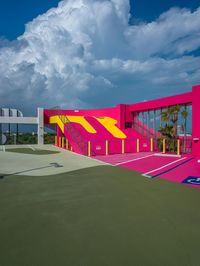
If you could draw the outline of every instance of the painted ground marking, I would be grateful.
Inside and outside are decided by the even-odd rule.
[[[31,150],[36,151],[36,149],[30,145],[28,145],[28,146]]]
[[[197,176],[188,176],[187,178],[182,181],[182,183],[191,184],[192,185],[196,185],[200,186],[200,176],[196,177]]]
[[[149,178],[151,178],[153,177],[148,174],[158,171],[171,165],[183,160],[187,158],[188,157],[184,157],[180,159],[179,159],[167,164],[160,167],[147,172],[141,175]]]
[[[140,160],[145,158],[154,156],[154,154],[150,154],[152,155],[149,155],[137,158],[123,162],[118,163],[115,165],[121,165],[131,162]]]

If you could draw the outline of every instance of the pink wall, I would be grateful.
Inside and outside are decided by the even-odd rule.
[[[192,145],[193,155],[199,157],[200,159],[200,85],[196,85],[198,86],[193,86],[192,91],[192,134],[193,140]],[[195,138],[199,139],[199,140],[194,140],[194,138]]]

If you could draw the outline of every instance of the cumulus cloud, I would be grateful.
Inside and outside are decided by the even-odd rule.
[[[132,48],[135,52],[139,58],[146,58],[157,55],[161,56],[166,55],[175,56],[182,55],[187,52],[191,52],[199,48],[200,44],[200,8],[192,13],[190,10],[184,9],[175,8],[171,8],[170,10],[161,15],[157,20],[147,24],[143,24],[134,26],[128,28],[127,32]]]
[[[64,108],[82,108],[110,106],[120,102],[133,102],[143,100],[143,94],[146,99],[182,92],[190,89],[191,85],[200,82],[200,57],[191,54],[200,48],[200,8],[193,12],[187,9],[173,8],[160,16],[157,20],[150,23],[141,23],[137,25],[130,25],[130,5],[128,0],[65,0],[60,2],[58,6],[39,16],[27,24],[24,34],[14,41],[10,42],[4,39],[0,39],[0,105],[16,107],[23,110],[30,110],[38,106],[51,107],[58,105]]]

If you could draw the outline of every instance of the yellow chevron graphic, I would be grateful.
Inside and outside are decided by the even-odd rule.
[[[107,130],[108,131],[115,137],[117,138],[124,139],[127,137],[116,125],[117,124],[117,120],[114,119],[109,117],[94,117],[98,122],[104,126]]]

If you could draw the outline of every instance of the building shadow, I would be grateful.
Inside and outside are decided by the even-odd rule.
[[[9,174],[0,174],[0,179],[5,179],[3,178],[8,177],[14,175],[18,175],[24,173],[33,171],[38,170],[49,168],[53,168],[51,167],[58,168],[63,167],[63,165],[61,165],[55,162],[50,163],[48,166],[34,168],[26,170],[13,173]]]

